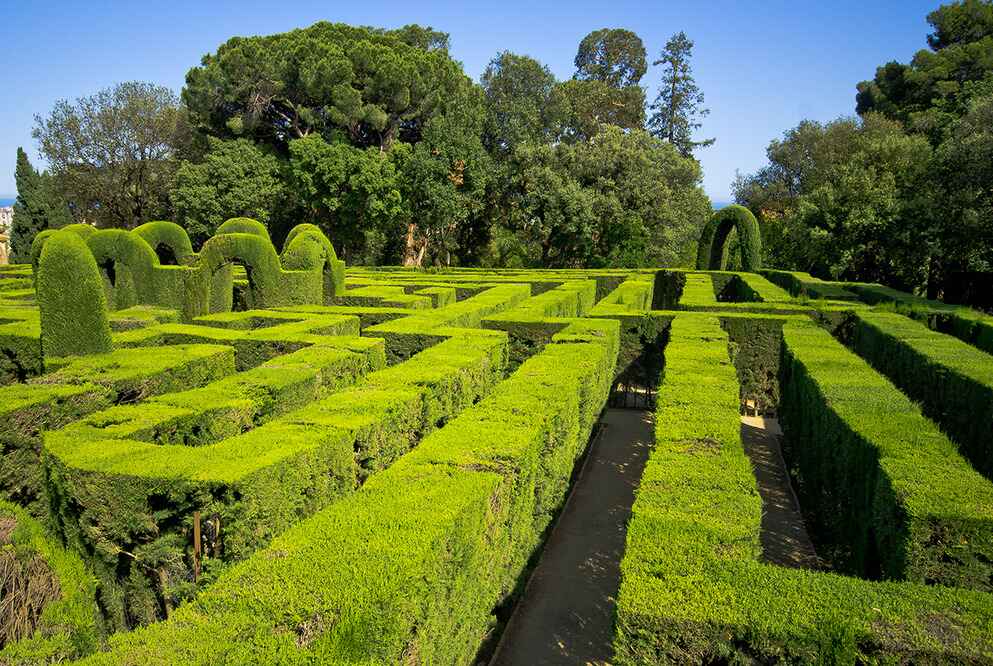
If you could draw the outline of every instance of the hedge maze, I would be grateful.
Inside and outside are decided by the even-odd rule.
[[[604,408],[621,403],[653,412],[657,437],[632,508],[615,607],[615,663],[993,663],[993,318],[874,285],[825,282],[805,274],[759,269],[748,218],[733,210],[715,217],[701,246],[701,270],[529,270],[346,268],[320,229],[300,224],[277,251],[262,224],[230,219],[197,252],[177,225],[155,221],[130,232],[75,226],[38,235],[31,265],[0,267],[0,663],[395,663],[466,664],[487,656],[543,547]],[[818,559],[815,567],[795,568],[773,563],[763,531],[764,499],[742,436],[742,414],[776,416],[783,429],[782,454]],[[723,272],[726,237],[734,226],[748,272]]]

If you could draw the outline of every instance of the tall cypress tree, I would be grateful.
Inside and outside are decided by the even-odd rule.
[[[14,206],[14,214],[10,232],[11,259],[12,263],[28,263],[31,256],[30,250],[34,237],[42,230],[61,227],[71,222],[66,204],[55,188],[53,178],[46,172],[39,173],[31,164],[25,151],[19,147],[17,151],[15,178],[18,193]]]
[[[661,65],[665,67],[658,95],[650,108],[654,112],[648,122],[648,130],[656,136],[673,144],[683,156],[691,156],[694,148],[711,146],[715,139],[693,141],[693,132],[701,127],[698,118],[706,116],[710,111],[703,107],[704,97],[693,77],[690,62],[693,43],[684,32],[679,32],[668,41],[658,60],[653,62],[653,66]]]

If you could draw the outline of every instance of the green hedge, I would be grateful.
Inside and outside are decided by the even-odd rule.
[[[92,663],[247,663],[270,662],[352,663],[470,663],[494,621],[492,611],[517,584],[527,559],[538,545],[554,509],[563,499],[572,465],[586,443],[593,420],[603,404],[612,377],[618,330],[615,322],[594,322],[576,326],[524,365],[485,400],[433,434],[386,471],[371,478],[359,491],[287,531],[262,551],[225,574],[193,602],[177,610],[169,621],[113,638],[111,651],[93,658]]]
[[[304,313],[292,314],[278,325],[242,330],[235,325],[224,327],[216,326],[226,318],[230,324],[241,319],[248,324],[261,312],[271,321],[275,316],[267,311],[245,311],[236,313],[221,313],[195,320],[209,325],[163,324],[125,332],[115,335],[115,344],[122,347],[203,343],[234,346],[236,369],[240,371],[251,368],[279,355],[297,350],[318,342],[325,336],[348,336],[344,342],[349,345],[381,346],[380,341],[354,338],[359,333],[359,319],[350,315],[328,315]]]
[[[877,284],[852,283],[848,286],[865,302],[873,305],[884,304],[892,304],[898,311],[924,323],[934,330],[952,335],[988,353],[993,354],[993,318],[965,306],[949,305],[940,301],[930,300]]]
[[[736,302],[792,303],[793,299],[790,293],[758,274],[741,272],[737,273],[720,273],[711,273],[715,281],[715,288],[719,295],[718,300]]]
[[[993,595],[947,587],[891,582],[871,582],[834,574],[782,568],[761,562],[760,533],[762,506],[750,462],[741,445],[737,382],[727,358],[727,338],[714,317],[681,314],[674,319],[666,352],[666,371],[657,409],[656,446],[648,462],[633,507],[622,564],[615,633],[615,662],[622,665],[676,663],[983,663],[993,659]]]
[[[12,666],[29,666],[46,663],[56,663],[82,657],[97,650],[103,641],[103,630],[95,598],[96,582],[77,555],[67,551],[45,534],[41,525],[21,508],[0,499],[0,523],[4,523],[0,536],[0,551],[13,554],[18,561],[25,562],[39,558],[50,571],[59,588],[58,598],[51,600],[40,610],[34,630],[31,635],[0,646],[0,663]]]
[[[858,296],[854,293],[845,289],[842,283],[823,281],[804,272],[762,269],[760,273],[770,281],[789,292],[793,297],[805,297],[815,299],[846,301],[853,301],[858,300]]]
[[[741,255],[741,269],[747,272],[757,272],[761,267],[761,234],[758,223],[752,213],[745,207],[734,204],[715,212],[704,228],[698,245],[697,262],[696,266],[698,270],[724,270],[726,259],[726,240],[732,228],[737,229]]]
[[[155,251],[161,262],[160,247],[166,248],[179,265],[189,265],[194,263],[196,258],[190,239],[185,229],[174,222],[164,221],[152,221],[134,228],[133,233],[141,238]]]
[[[169,395],[135,409],[117,408],[98,413],[44,438],[51,495],[67,540],[94,554],[93,565],[102,582],[101,602],[113,627],[118,629],[157,620],[164,609],[192,595],[190,539],[194,511],[220,516],[224,547],[212,566],[242,559],[296,522],[352,491],[365,477],[391,464],[423,436],[484,396],[500,380],[506,360],[506,337],[492,332],[467,333],[426,350],[403,365],[374,371],[353,387],[343,387],[365,372],[367,363],[358,355],[314,347],[193,393]],[[133,553],[140,567],[120,553]]]
[[[176,309],[186,321],[210,312],[230,310],[232,306],[233,277],[232,264],[240,262],[249,267],[247,299],[250,307],[271,307],[283,305],[330,303],[333,297],[344,291],[344,263],[337,259],[332,244],[316,226],[308,224],[297,225],[291,232],[281,257],[277,256],[264,225],[246,218],[235,218],[221,225],[217,234],[205,243],[199,255],[195,255],[184,230],[170,222],[149,222],[130,232],[119,230],[97,230],[86,225],[72,225],[66,228],[85,240],[97,261],[110,309],[121,309],[140,304]],[[54,232],[43,232],[37,236],[32,247],[34,266],[38,265],[44,245]],[[176,259],[176,265],[161,265],[157,248],[166,248]]]
[[[212,345],[187,345],[167,348],[146,348],[119,350],[110,353],[72,358],[59,369],[22,384],[0,387],[0,495],[28,508],[36,517],[47,518],[48,507],[43,492],[44,471],[40,462],[41,432],[58,429],[88,414],[118,403],[135,403],[149,397],[189,387],[200,386],[234,373],[234,358],[231,348]]]
[[[925,326],[895,313],[879,312],[856,312],[850,340],[852,347],[917,402],[921,403],[925,414],[939,424],[959,445],[961,451],[986,478],[993,478],[993,357],[956,338],[932,331]]]
[[[859,575],[879,575],[887,579],[946,584],[993,592],[993,484],[978,474],[937,427],[921,415],[915,404],[823,329],[808,325],[784,327],[781,418],[786,437],[786,455],[799,471],[798,496],[814,526],[815,544],[837,569]]]
[[[719,306],[714,289],[714,285],[711,275],[704,273],[685,273],[685,281],[677,305],[678,309],[689,309],[703,307],[711,308]]]
[[[82,237],[70,231],[60,231],[49,237],[41,250],[38,262],[37,287],[41,326],[41,347],[44,358],[107,352],[112,348],[107,302],[97,264]]]
[[[24,381],[43,372],[44,366],[40,341],[41,330],[38,312],[34,310],[31,319],[18,321],[4,319],[7,323],[0,323],[0,386],[12,383]]]

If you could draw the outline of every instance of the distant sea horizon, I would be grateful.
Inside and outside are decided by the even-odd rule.
[[[15,202],[15,198],[8,198],[0,197],[0,208],[8,207],[13,206],[14,202]]]

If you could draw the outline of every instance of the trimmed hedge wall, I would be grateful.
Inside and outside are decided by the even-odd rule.
[[[872,582],[826,573],[782,568],[761,562],[760,530],[762,506],[750,462],[741,444],[737,381],[727,357],[727,338],[714,317],[681,314],[673,321],[666,353],[666,368],[657,411],[656,444],[642,478],[629,525],[617,611],[614,662],[622,665],[674,663],[983,663],[993,658],[993,595],[968,590],[897,582]]]
[[[758,223],[751,211],[741,205],[733,204],[715,212],[704,228],[698,245],[697,262],[696,266],[698,270],[725,270],[726,241],[732,227],[737,229],[741,255],[741,269],[747,272],[757,272],[761,267],[761,234]]]
[[[192,265],[196,259],[189,236],[184,228],[175,223],[168,221],[152,221],[134,228],[133,233],[141,238],[153,249],[162,265],[169,265],[161,261],[163,252],[162,248],[172,255],[177,265]]]
[[[838,570],[860,575],[993,591],[993,483],[979,475],[938,428],[922,416],[915,404],[827,332],[810,324],[784,327],[781,420],[786,437],[785,455],[798,469],[797,493],[814,527],[815,546]]]
[[[186,232],[177,225],[167,222],[149,222],[130,232],[119,230],[97,230],[86,225],[71,225],[65,229],[85,240],[99,267],[109,308],[121,309],[140,304],[176,309],[186,321],[210,312],[230,310],[232,306],[233,279],[232,264],[242,262],[248,267],[246,296],[249,306],[260,308],[301,304],[325,304],[344,291],[344,262],[337,259],[332,244],[316,226],[304,223],[291,230],[282,257],[277,256],[263,224],[246,218],[235,218],[222,224],[217,234],[205,243],[199,255],[194,254]],[[37,268],[44,246],[54,233],[46,231],[36,237],[32,246],[33,263]],[[162,265],[158,251],[175,259],[175,265]]]
[[[61,231],[50,236],[41,251],[38,262],[37,287],[41,326],[41,349],[44,357],[56,357],[107,352],[112,348],[107,302],[96,261],[81,237],[70,231]]]
[[[993,357],[956,338],[932,331],[922,324],[895,313],[879,312],[856,312],[850,338],[853,349],[889,378],[913,399],[922,404],[924,413],[936,422],[959,444],[962,454],[970,460],[975,468],[989,479],[993,479],[993,363]]]
[[[119,350],[110,353],[74,358],[58,370],[34,379],[30,383],[0,387],[0,495],[28,508],[38,518],[47,518],[49,508],[43,493],[44,471],[40,461],[41,433],[58,429],[86,415],[114,404],[135,403],[149,397],[189,387],[196,387],[232,374],[234,370],[234,357],[231,348],[211,345],[188,345],[166,348],[146,348]]]
[[[59,512],[64,537],[94,555],[93,566],[102,580],[101,601],[113,626],[118,629],[154,621],[179,601],[192,595],[190,537],[194,510],[205,516],[217,514],[223,527],[223,548],[212,565],[242,559],[296,522],[352,491],[367,476],[389,465],[426,434],[481,398],[500,380],[506,359],[506,337],[495,332],[467,333],[426,350],[403,365],[374,371],[352,388],[342,388],[369,369],[361,356],[316,346],[198,391],[169,395],[136,408],[117,408],[97,413],[45,438],[51,497]],[[132,553],[143,566],[136,567],[122,553]],[[320,376],[335,382],[329,386],[320,385]]]
[[[112,651],[91,658],[92,663],[210,664],[220,662],[470,663],[493,622],[492,611],[515,586],[529,556],[539,544],[553,512],[563,499],[574,461],[580,455],[609,388],[617,346],[617,323],[605,321],[580,324],[526,363],[490,396],[431,436],[386,471],[371,478],[362,489],[286,532],[264,550],[233,568],[194,601],[178,609],[169,621],[111,638]]]
[[[0,663],[11,666],[31,666],[44,663],[55,663],[82,657],[97,650],[103,641],[104,634],[95,598],[96,582],[77,555],[67,551],[46,535],[41,524],[19,507],[0,499],[0,551],[6,556],[13,555],[22,565],[39,559],[50,572],[57,587],[57,597],[38,610],[37,622],[31,635],[0,646]],[[9,613],[15,610],[5,604],[4,610]]]
[[[854,293],[845,289],[842,283],[823,281],[804,272],[762,269],[760,274],[775,284],[789,292],[793,297],[805,297],[815,299],[846,301],[858,301],[858,296]]]

